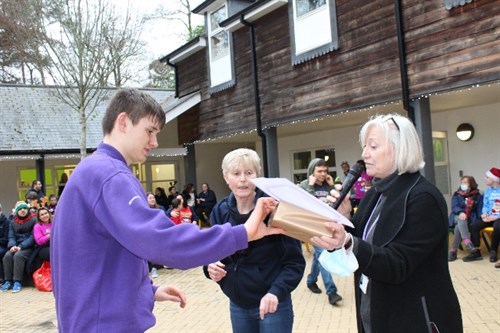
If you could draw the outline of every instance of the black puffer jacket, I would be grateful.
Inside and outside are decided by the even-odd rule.
[[[283,235],[271,235],[256,241],[249,242],[249,247],[221,260],[225,264],[226,276],[218,282],[223,292],[235,303],[244,308],[251,308],[259,306],[261,298],[268,293],[277,296],[279,301],[286,300],[301,281],[305,268],[305,261],[302,254],[301,242]],[[236,211],[236,200],[232,193],[227,197],[223,199],[215,206],[210,217],[211,224],[223,224],[228,222],[234,225],[244,223],[244,220],[236,221],[231,216],[230,211]],[[257,190],[255,201],[266,194]],[[209,278],[206,265],[204,269],[205,275]]]
[[[23,218],[17,215],[12,217],[10,223],[9,233],[8,240],[8,247],[9,249],[14,246],[19,246],[23,249],[32,248],[35,244],[33,233],[33,228],[38,218],[29,214]]]

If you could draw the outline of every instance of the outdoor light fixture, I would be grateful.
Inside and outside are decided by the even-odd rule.
[[[468,123],[462,123],[457,127],[456,134],[459,140],[464,141],[468,141],[472,139],[474,135],[474,129],[472,125]]]

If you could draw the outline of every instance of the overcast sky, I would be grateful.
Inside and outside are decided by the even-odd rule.
[[[157,20],[146,23],[142,39],[146,42],[147,53],[145,55],[144,63],[139,65],[145,69],[151,62],[164,56],[186,43],[185,39],[186,28],[182,23],[176,20]],[[133,12],[140,14],[150,14],[154,13],[155,9],[162,5],[169,10],[175,10],[181,8],[180,0],[112,0],[117,6],[125,9],[128,2]],[[203,15],[193,14],[193,26],[203,24]],[[191,9],[193,9],[206,0],[190,0]],[[141,80],[147,79],[147,69],[143,73],[146,77]]]
[[[156,59],[165,55],[176,49],[185,43],[183,34],[186,33],[184,25],[180,22],[176,20],[158,20],[146,24],[143,38],[147,43],[152,59]],[[162,5],[169,10],[175,10],[181,8],[180,0],[129,0],[131,7],[141,14],[152,14],[158,6]],[[203,24],[203,15],[193,14],[194,25]],[[205,0],[190,0],[193,9]],[[113,0],[117,5],[126,6],[127,0]]]

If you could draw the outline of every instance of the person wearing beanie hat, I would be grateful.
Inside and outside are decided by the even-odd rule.
[[[34,241],[33,230],[37,218],[29,213],[29,207],[26,203],[21,201],[16,203],[14,210],[14,214],[10,217],[10,228],[8,242],[7,246],[8,250],[4,256],[2,261],[4,272],[4,277],[5,281],[0,288],[0,292],[5,292],[12,288],[13,293],[21,292],[22,286],[21,282],[25,273],[26,262],[34,250],[35,239]]]
[[[497,254],[497,250],[500,244],[500,169],[494,167],[486,172],[486,183],[487,187],[484,193],[483,200],[483,205],[481,219],[476,221],[471,224],[471,239],[476,249],[467,256],[463,258],[463,261],[469,262],[468,261],[481,260],[482,256],[479,248],[480,242],[480,231],[485,228],[489,227],[493,227],[490,252],[490,262],[496,262],[498,259]]]
[[[500,169],[496,168],[492,168],[486,172],[486,177],[490,178],[495,182],[500,182]]]
[[[15,207],[14,211],[14,215],[18,215],[19,211],[22,209],[30,210],[28,209],[30,208],[28,204],[24,202],[22,202],[18,203]]]

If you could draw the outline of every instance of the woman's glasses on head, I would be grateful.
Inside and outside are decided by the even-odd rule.
[[[400,129],[397,123],[393,117],[389,117],[391,118],[386,119],[386,121],[392,121],[395,126],[399,132],[400,130]]]

